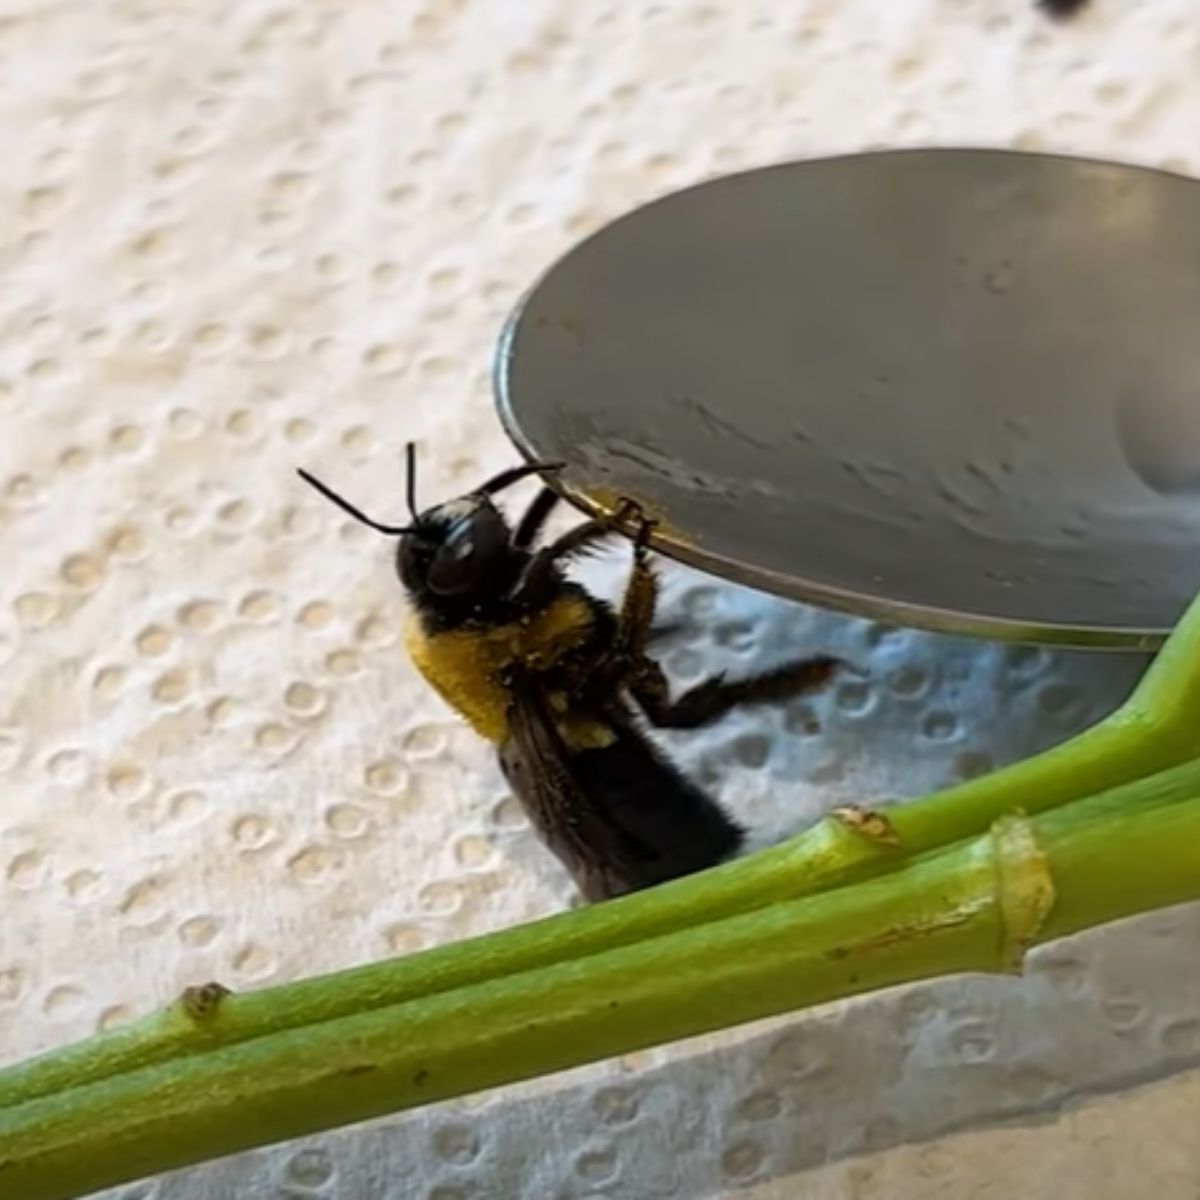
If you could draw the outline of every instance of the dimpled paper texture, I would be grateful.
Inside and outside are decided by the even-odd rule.
[[[387,543],[346,519],[296,480],[297,465],[313,468],[386,519],[401,514],[402,443],[420,440],[422,499],[447,498],[517,459],[492,414],[488,371],[499,326],[524,287],[579,238],[655,195],[735,168],[869,146],[962,143],[1062,149],[1200,170],[1200,19],[1191,0],[1098,1],[1078,22],[1057,25],[1016,0],[569,3],[565,0],[296,1],[126,0],[28,4],[0,4],[0,419],[3,697],[0,701],[0,1058],[10,1061],[128,1020],[213,977],[243,990],[447,942],[562,909],[570,889],[509,798],[490,753],[417,678],[398,640],[402,609]],[[1200,1164],[1193,1128],[1200,1095],[1200,912],[1184,907],[1037,952],[1025,980],[959,980],[895,991],[200,1167],[115,1192],[127,1200],[665,1197],[1124,1196],[1195,1197]],[[810,649],[840,652],[870,670],[810,702],[734,715],[709,734],[671,739],[684,763],[767,838],[806,826],[831,802],[916,794],[1058,742],[1119,703],[1146,663],[948,639],[837,618],[671,570],[664,613],[684,622],[665,647],[677,683]],[[620,555],[590,573],[612,591]]]

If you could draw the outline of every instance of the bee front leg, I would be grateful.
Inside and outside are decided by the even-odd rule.
[[[658,578],[649,561],[647,540],[654,523],[642,517],[639,505],[632,501],[625,501],[609,519],[610,527],[619,527],[631,518],[639,524],[633,538],[633,565],[627,581],[611,643],[588,664],[580,679],[580,686],[599,692],[629,687],[635,675],[661,673],[656,663],[646,657],[646,648],[654,633],[654,620],[659,592]]]
[[[527,562],[510,594],[514,602],[538,605],[560,584],[559,567],[569,559],[583,554],[612,535],[614,531],[609,524],[598,521],[589,521],[569,531],[547,546],[535,552]]]
[[[525,550],[531,547],[537,539],[549,516],[559,502],[559,496],[552,489],[543,486],[537,495],[527,508],[515,530],[512,541],[513,548]]]
[[[654,523],[646,519],[636,503],[628,500],[613,518],[618,524],[631,516],[640,523],[634,541],[634,565],[626,587],[610,664],[617,676],[652,723],[663,729],[692,729],[710,723],[740,705],[778,702],[823,689],[844,664],[834,657],[821,655],[786,663],[742,680],[728,681],[721,675],[713,676],[672,701],[668,681],[659,664],[645,653],[653,632],[653,624],[658,595],[658,579],[648,561],[648,539]]]
[[[626,586],[618,619],[617,633],[613,650],[614,657],[635,663],[643,658],[652,633],[659,595],[659,579],[649,561],[648,541],[655,522],[644,517],[636,502],[626,501],[612,518],[618,524],[632,516],[639,524],[633,540],[633,564]]]

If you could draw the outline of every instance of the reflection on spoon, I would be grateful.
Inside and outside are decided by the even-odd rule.
[[[1167,496],[1192,495],[1200,497],[1200,394],[1190,403],[1182,404],[1159,393],[1150,394],[1130,392],[1118,404],[1116,418],[1119,441],[1129,467],[1153,490]]]

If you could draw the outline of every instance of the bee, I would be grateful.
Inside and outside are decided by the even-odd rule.
[[[653,523],[629,500],[607,520],[588,520],[546,544],[538,543],[559,496],[545,483],[561,466],[535,462],[505,470],[466,495],[421,510],[417,507],[415,445],[406,446],[407,523],[386,525],[365,514],[303,469],[300,477],[357,521],[398,541],[394,565],[410,606],[405,640],[413,663],[438,694],[496,749],[501,770],[544,845],[558,858],[586,902],[603,901],[714,866],[738,854],[747,832],[652,741],[645,726],[681,731],[705,726],[739,705],[779,701],[825,687],[842,664],[832,656],[810,656],[737,681],[715,675],[673,699],[663,669],[650,653],[660,584],[647,550]],[[568,566],[609,539],[632,529],[632,566],[619,605],[600,600],[567,575]],[[497,494],[531,475],[543,477],[543,487],[513,527],[496,503]]]

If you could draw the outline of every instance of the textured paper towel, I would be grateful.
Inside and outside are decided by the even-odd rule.
[[[0,1058],[11,1060],[140,1015],[210,977],[244,989],[444,942],[560,909],[569,894],[562,873],[533,840],[486,750],[419,682],[397,643],[400,600],[384,544],[315,498],[292,474],[307,464],[381,514],[399,512],[402,442],[422,439],[422,497],[444,498],[515,459],[492,416],[487,372],[499,324],[528,281],[584,233],[663,191],[742,166],[867,146],[942,142],[1047,147],[1199,169],[1200,19],[1191,0],[1098,1],[1078,23],[1058,27],[1016,0],[809,0],[791,5],[513,0],[12,3],[0,4],[0,421],[0,533],[6,570],[1,610]],[[1041,1195],[1194,1197],[1200,1162],[1193,1135],[1200,1047],[1200,912],[1184,908],[1039,953],[1028,978],[912,988],[189,1171],[120,1195],[168,1200],[226,1197],[698,1197],[750,1187],[759,1196]],[[803,826],[836,800],[912,794],[1057,742],[1120,701],[1145,664],[899,633],[782,604],[677,572],[666,607],[687,619],[666,660],[677,681],[812,646],[850,652],[872,672],[807,705],[732,717],[710,736],[673,739],[685,763],[766,835]],[[997,1130],[996,1119],[1043,1113],[1091,1091],[1112,1094],[1046,1126]]]

